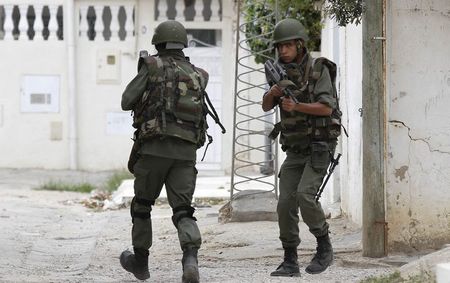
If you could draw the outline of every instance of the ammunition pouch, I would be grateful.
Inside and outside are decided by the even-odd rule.
[[[339,119],[332,117],[312,117],[311,121],[313,132],[313,140],[324,141],[333,141],[337,139],[341,133],[341,124]]]

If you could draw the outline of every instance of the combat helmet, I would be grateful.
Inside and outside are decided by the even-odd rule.
[[[186,30],[182,24],[177,21],[173,20],[168,20],[161,23],[156,27],[152,40],[152,44],[156,46],[159,44],[166,43],[166,49],[181,49],[187,47],[188,43],[187,34]]]
[[[294,19],[284,19],[276,24],[273,35],[273,44],[276,45],[281,42],[290,40],[295,39],[301,39],[306,42],[308,39],[307,33],[305,28],[298,20]]]

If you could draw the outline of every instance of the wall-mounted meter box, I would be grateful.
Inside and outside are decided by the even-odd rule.
[[[21,112],[59,112],[60,81],[60,77],[56,75],[23,75],[21,82]]]
[[[97,77],[97,83],[99,84],[116,83],[120,83],[121,67],[120,68],[121,56],[120,51],[115,49],[102,49],[97,51],[97,71],[96,69]]]

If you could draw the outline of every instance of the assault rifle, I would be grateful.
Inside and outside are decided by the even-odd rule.
[[[335,159],[332,155],[331,160],[331,162],[328,168],[327,173],[325,180],[322,184],[315,197],[316,202],[318,202],[325,187],[336,166],[339,164],[339,160],[341,156],[340,152]]]
[[[264,65],[265,67],[265,72],[268,77],[270,82],[276,84],[283,80],[287,80],[287,75],[284,69],[279,64],[271,62],[273,61],[271,60],[267,60]],[[294,95],[292,91],[289,87],[285,87],[284,89],[283,87],[283,93],[285,97],[289,97],[296,103],[300,103]]]
[[[138,140],[139,133],[139,129],[136,129],[133,135],[132,141],[133,139],[133,144],[129,157],[127,165],[128,169],[130,173],[134,174],[134,166],[140,157],[139,151],[141,147],[141,143]],[[144,58],[148,56],[148,52],[145,50],[141,50],[139,53],[139,57],[137,66],[137,70],[139,73],[140,68],[144,62]],[[133,110],[134,116],[135,114],[135,110]]]

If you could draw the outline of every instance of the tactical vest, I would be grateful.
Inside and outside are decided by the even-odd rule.
[[[188,61],[176,61],[170,57],[162,57],[150,56],[143,59],[149,70],[149,89],[145,91],[141,99],[137,104],[134,110],[134,121],[133,126],[138,129],[138,135],[137,139],[140,141],[146,141],[156,137],[163,137],[167,136],[179,138],[195,144],[200,148],[205,143],[207,126],[206,117],[207,111],[205,103],[205,90],[208,78],[207,72],[194,66]]]
[[[337,108],[333,110],[331,116],[315,116],[296,111],[289,112],[285,111],[280,107],[280,122],[276,124],[274,129],[270,135],[272,138],[277,136],[281,131],[280,141],[283,149],[292,148],[299,150],[304,150],[310,147],[311,141],[335,141],[340,134],[340,124],[341,114],[339,107],[337,93],[335,85],[336,73],[336,65],[328,59],[322,57],[314,59],[308,54],[306,65],[302,71],[300,64],[293,63],[284,65],[288,79],[297,86],[291,89],[298,101],[302,103],[312,103],[316,102],[313,91],[317,80],[320,78],[324,64],[328,68],[330,75],[333,88],[332,96],[336,99],[337,104]],[[291,87],[293,86],[280,84],[283,87]]]

